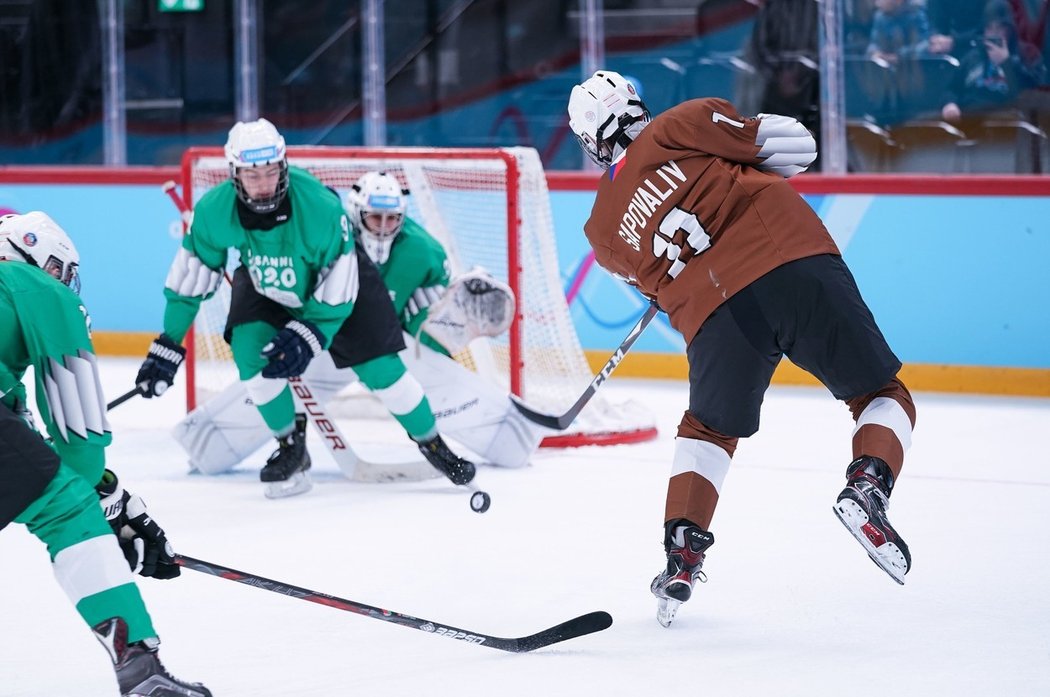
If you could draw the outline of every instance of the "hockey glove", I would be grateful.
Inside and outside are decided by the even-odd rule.
[[[311,360],[322,352],[325,338],[318,328],[308,321],[291,320],[263,347],[261,355],[269,359],[269,363],[262,369],[261,374],[264,378],[282,378],[297,377],[305,371]]]
[[[107,469],[96,488],[104,514],[119,542],[122,551],[132,571],[146,577],[161,579],[171,579],[180,575],[181,569],[175,560],[173,550],[164,532],[148,513],[142,498],[124,490],[114,473]]]
[[[174,377],[179,367],[185,358],[186,350],[165,334],[161,334],[152,342],[145,360],[140,368],[135,381],[143,390],[143,397],[150,398],[163,394],[174,382]]]

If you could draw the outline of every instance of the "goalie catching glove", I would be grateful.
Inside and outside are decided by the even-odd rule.
[[[321,353],[326,339],[319,329],[310,322],[303,320],[291,320],[263,347],[261,355],[270,361],[261,371],[262,377],[270,379],[296,377],[304,372],[312,359]]]
[[[496,336],[508,329],[513,321],[515,310],[515,297],[510,287],[495,278],[485,270],[478,267],[453,279],[443,296],[430,307],[427,319],[422,326],[423,330],[452,354],[462,351],[474,338],[481,336]]]
[[[171,579],[180,575],[181,569],[174,557],[174,552],[164,532],[148,513],[142,498],[124,490],[114,473],[107,469],[96,488],[104,514],[119,542],[122,551],[132,571],[146,577],[161,579]]]
[[[141,366],[135,380],[136,385],[142,387],[144,397],[149,398],[162,395],[173,383],[176,372],[185,358],[186,350],[167,335],[162,333],[152,342],[145,360]]]

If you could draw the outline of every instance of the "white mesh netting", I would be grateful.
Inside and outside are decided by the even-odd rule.
[[[480,265],[515,290],[519,319],[511,331],[493,339],[477,339],[456,359],[508,390],[513,388],[534,408],[559,415],[574,403],[593,377],[572,324],[559,273],[552,216],[544,173],[536,150],[529,148],[471,150],[428,148],[396,149],[289,147],[289,163],[307,169],[343,197],[358,178],[368,170],[381,169],[396,177],[409,192],[409,214],[446,247],[454,275]],[[203,305],[194,326],[193,383],[188,386],[190,405],[204,402],[237,378],[228,346],[221,338],[229,305],[229,286],[225,283],[218,293]],[[548,445],[575,445],[627,442],[655,435],[652,419],[631,403],[614,405],[598,394],[564,435],[544,441]],[[184,188],[190,202],[198,200],[207,190],[228,178],[228,168],[219,148],[195,148],[187,151],[183,161]],[[368,397],[360,387],[348,389],[329,410],[336,415],[360,417],[382,415],[381,406],[355,406]]]

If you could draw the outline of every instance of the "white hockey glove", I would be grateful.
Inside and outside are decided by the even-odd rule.
[[[757,155],[765,160],[756,166],[759,170],[774,172],[785,178],[789,178],[806,170],[817,157],[817,146],[814,138],[807,128],[794,118],[775,114],[758,114],[759,124],[756,142],[760,149]]]
[[[427,319],[421,328],[453,354],[463,350],[472,339],[481,336],[496,336],[508,329],[513,321],[515,310],[515,297],[509,286],[496,279],[483,269],[478,267],[454,279],[443,296],[430,307]]]
[[[132,571],[143,576],[166,580],[180,576],[181,567],[176,563],[173,550],[164,532],[149,514],[141,498],[124,490],[113,472],[107,469],[96,488],[104,514],[119,542],[123,553]]]
[[[262,369],[261,374],[264,378],[282,378],[297,377],[305,371],[311,360],[322,352],[325,338],[316,326],[306,320],[291,320],[263,347],[261,355],[269,359],[269,363]]]

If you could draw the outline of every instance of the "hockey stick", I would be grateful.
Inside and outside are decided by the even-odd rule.
[[[301,407],[324,441],[330,453],[345,476],[353,481],[374,483],[396,481],[420,481],[444,476],[430,463],[418,460],[406,462],[383,464],[366,461],[359,457],[350,446],[335,421],[328,417],[325,411],[301,376],[288,378],[297,407]],[[472,492],[469,505],[474,512],[483,513],[490,509],[491,496],[471,483],[461,485]]]
[[[185,568],[303,600],[389,622],[444,637],[515,653],[527,652],[557,643],[603,630],[611,626],[612,618],[606,611],[591,612],[528,636],[513,638],[502,638],[461,629],[371,606],[365,604],[280,582],[183,555],[175,555],[177,563]]]
[[[529,421],[553,430],[565,430],[571,425],[602,384],[606,381],[642,333],[660,310],[656,302],[651,302],[649,307],[623,341],[572,407],[562,415],[558,416],[541,413],[531,409],[512,394],[512,401],[520,413]]]
[[[145,382],[141,385],[136,385],[136,387],[113,400],[107,404],[107,411],[111,410],[127,401],[135,396],[145,394]]]
[[[171,199],[178,210],[182,221],[187,227],[192,223],[192,212],[188,206],[175,189],[177,185],[175,181],[169,180],[162,185],[162,189]]]
[[[441,477],[441,473],[428,463],[422,460],[384,464],[372,462],[363,459],[354,451],[334,420],[329,417],[310,387],[301,377],[293,377],[288,380],[297,404],[305,413],[343,474],[352,481],[375,483],[397,481],[421,481]]]

